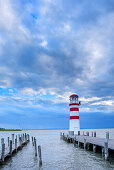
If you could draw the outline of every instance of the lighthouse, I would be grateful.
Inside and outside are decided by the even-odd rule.
[[[77,135],[78,133],[79,130],[80,132],[80,128],[79,113],[79,109],[80,101],[78,100],[79,98],[79,96],[75,94],[72,94],[70,97],[70,105],[69,103],[70,111],[70,115],[69,130],[69,134],[73,135]]]

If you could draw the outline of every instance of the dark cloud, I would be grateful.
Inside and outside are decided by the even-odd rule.
[[[45,1],[47,0],[33,1],[10,1],[8,0],[1,3],[0,12],[1,10],[0,27],[0,87],[6,88],[11,87],[19,91],[23,89],[30,88],[38,92],[41,88],[45,89],[52,88],[57,95],[66,92],[76,92],[83,97],[89,97],[96,96],[101,97],[114,95],[114,90],[113,75],[114,71],[113,58],[113,50],[114,38],[113,34],[114,26],[113,22],[114,18],[114,4],[113,0],[95,0],[93,1],[89,0],[77,1],[73,0],[69,1],[63,0]],[[38,100],[37,102],[45,104],[50,102],[42,99],[42,101]],[[11,98],[12,103],[16,103],[15,99]],[[17,100],[21,103],[22,98]],[[25,104],[26,100],[24,100]]]

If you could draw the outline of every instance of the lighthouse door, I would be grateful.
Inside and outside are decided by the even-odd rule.
[[[78,134],[78,127],[74,127],[74,134]]]

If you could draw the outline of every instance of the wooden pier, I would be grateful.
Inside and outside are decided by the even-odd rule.
[[[24,146],[30,141],[29,136],[29,134],[25,134],[27,133],[19,135],[17,137],[17,134],[14,140],[14,134],[12,134],[12,140],[10,140],[9,136],[8,139],[7,137],[8,141],[7,147],[4,142],[4,138],[1,138],[1,143],[0,158],[0,164],[3,164],[7,158],[11,157],[13,154],[14,153],[18,152],[19,149],[20,151],[23,147]]]
[[[100,138],[96,137],[96,132],[92,133],[92,136],[89,136],[89,132],[86,133],[86,135],[80,135],[80,132],[78,132],[78,135],[71,135],[62,133],[60,134],[61,138],[62,139],[70,143],[74,143],[75,146],[80,147],[86,150],[90,150],[94,152],[94,153],[97,152],[101,152],[102,156],[106,159],[104,160],[109,160],[109,159],[111,156],[114,160],[114,139],[109,139],[109,132],[106,132],[106,138]]]

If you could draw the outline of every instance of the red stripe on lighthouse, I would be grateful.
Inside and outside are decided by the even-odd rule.
[[[70,108],[70,111],[79,111],[79,108]]]
[[[79,116],[70,116],[70,119],[79,119]]]
[[[74,105],[80,105],[77,103],[73,103],[69,104],[69,106]]]

